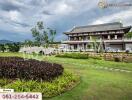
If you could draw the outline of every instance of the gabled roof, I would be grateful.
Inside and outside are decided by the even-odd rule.
[[[113,23],[109,23],[103,24],[93,25],[83,26],[75,27],[69,32],[64,32],[67,33],[77,33],[90,32],[96,32],[110,30],[114,30],[121,29],[130,28],[130,26],[128,27],[123,27],[123,24],[119,22],[115,22]]]

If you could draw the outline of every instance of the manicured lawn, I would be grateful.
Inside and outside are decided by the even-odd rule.
[[[132,63],[124,63],[105,61],[101,60],[87,59],[80,59],[62,58],[58,58],[53,56],[45,57],[40,56],[36,59],[51,61],[49,62],[56,62],[62,64],[66,70],[73,72],[81,76],[81,80],[80,84],[71,90],[58,96],[52,98],[48,98],[48,100],[132,100],[132,72],[125,72],[110,70],[106,70],[112,68],[112,69],[116,69],[127,70],[132,71]],[[14,54],[8,53],[3,53],[5,54],[0,53],[0,56],[9,56],[9,55],[13,56]],[[19,54],[15,53],[15,57],[16,56],[21,56],[21,54]],[[107,69],[104,68],[108,67],[107,68]]]
[[[54,62],[62,63],[65,68],[69,70],[79,74],[81,77],[81,83],[75,88],[71,91],[65,93],[60,96],[55,97],[50,100],[132,100],[132,72],[129,73],[116,71],[111,71],[103,69],[99,69],[95,67],[106,67],[111,68],[126,69],[132,71],[132,63],[122,63],[112,62],[100,60],[89,59],[85,60],[64,58],[48,57],[47,57],[43,59]]]

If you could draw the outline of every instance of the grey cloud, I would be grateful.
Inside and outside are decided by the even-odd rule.
[[[20,25],[22,27],[30,27],[30,25],[23,22],[13,21],[7,18],[5,18],[1,16],[0,15],[0,20],[1,20],[6,23],[13,25]]]
[[[42,10],[42,14],[47,15],[52,15],[54,14],[48,11],[44,10],[43,12]]]
[[[57,34],[58,32],[56,39],[59,40],[63,39],[64,37],[63,32],[64,32],[70,29],[74,26],[89,25],[93,22],[100,18],[102,18],[105,16],[109,16],[120,12],[123,11],[128,10],[127,8],[123,9],[125,8],[114,8],[100,9],[98,6],[98,0],[90,0],[92,1],[86,0],[0,0],[0,9],[1,13],[0,17],[1,21],[0,22],[4,22],[5,25],[2,25],[1,23],[0,28],[1,30],[6,29],[7,32],[9,30],[8,27],[9,25],[11,29],[14,26],[21,28],[20,33],[22,33],[27,29],[36,24],[36,22],[42,20],[46,25],[47,26],[57,30]],[[3,12],[5,11],[7,15],[9,10],[15,10],[19,12],[20,12],[21,17],[20,19],[19,16],[13,16],[18,18],[21,21],[15,21],[10,19],[3,16]],[[124,19],[124,23],[127,24],[127,23],[131,24],[132,23],[132,19],[130,18],[128,22],[128,19]],[[107,0],[110,2],[108,3],[121,2],[125,0]],[[19,36],[17,32],[16,33],[19,38],[22,37],[23,40],[25,38],[19,34]],[[9,1],[15,1],[11,3]],[[126,0],[126,2],[129,1],[131,0]],[[122,19],[122,16],[118,16],[121,17]],[[67,8],[71,7],[70,8],[70,9]],[[29,34],[31,34],[30,31]],[[15,39],[15,37],[12,38]],[[0,35],[1,37],[1,33]]]
[[[22,27],[30,27],[30,25],[28,24],[19,22],[13,21],[13,24],[20,25]]]
[[[32,5],[38,6],[44,4],[42,3],[46,3],[45,0],[31,0],[30,3]]]
[[[1,9],[6,11],[15,10],[20,10],[20,7],[14,5],[8,4],[2,4],[0,7]]]
[[[16,10],[20,11],[21,8],[25,8],[24,5],[19,4],[21,3],[14,3],[8,0],[4,0],[6,1],[0,1],[0,9],[5,11]],[[15,1],[14,0],[14,2],[15,2]]]

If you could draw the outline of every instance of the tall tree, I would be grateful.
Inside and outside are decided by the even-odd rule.
[[[50,42],[53,43],[54,43],[54,39],[56,34],[56,30],[53,30],[49,28],[50,33],[51,37]]]
[[[24,43],[24,45],[29,46],[33,46],[33,42],[30,40],[25,40]]]
[[[92,49],[94,49],[94,52],[98,52],[96,53],[100,52],[104,52],[104,48],[105,50],[103,40],[99,41],[101,42],[97,42],[98,38],[94,36],[91,36],[91,38],[92,44],[91,42],[92,46]]]
[[[9,51],[12,52],[18,52],[20,49],[20,43],[9,43],[8,45],[7,43]]]
[[[6,48],[5,48],[4,44],[0,44],[0,51],[5,52]]]
[[[33,28],[31,30],[33,38],[34,36],[35,42],[36,42],[40,44],[41,45],[42,45],[49,46],[47,45],[51,42],[54,42],[54,39],[56,34],[56,30],[53,30],[49,28],[44,27],[44,25],[42,21],[37,22],[37,25]]]
[[[132,32],[128,32],[125,36],[126,38],[131,39],[132,37]]]

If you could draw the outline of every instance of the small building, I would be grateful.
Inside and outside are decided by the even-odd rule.
[[[20,48],[20,51],[19,52],[31,54],[34,53],[38,54],[41,53],[46,55],[51,54],[53,54],[55,50],[55,48],[49,48],[51,47],[47,48],[41,47],[33,46],[35,47],[24,47]]]
[[[96,42],[99,43],[103,44],[103,49],[106,51],[123,51],[127,50],[132,51],[132,39],[129,39],[125,38],[125,34],[129,32],[131,28],[131,26],[126,26],[124,27],[122,23],[118,22],[113,22],[115,23],[110,23],[95,25],[85,26],[81,26],[75,27],[69,32],[64,32],[65,35],[67,35],[68,39],[65,41],[62,42],[68,45],[68,51],[80,51],[78,50],[85,51],[91,51],[91,49],[89,47],[90,44],[94,42],[95,42],[92,38],[92,37],[96,37]]]

